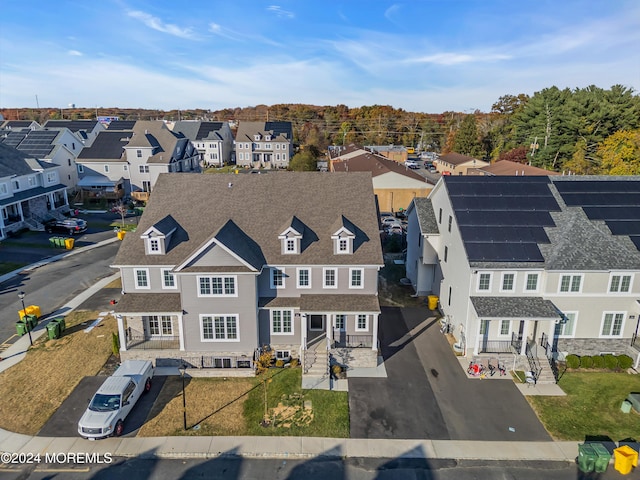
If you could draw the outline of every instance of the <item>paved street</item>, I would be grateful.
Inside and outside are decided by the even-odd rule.
[[[467,378],[443,335],[439,331],[439,321],[425,321],[430,312],[423,307],[401,309],[385,307],[382,312],[380,324],[380,337],[388,378],[358,378],[349,380],[349,394],[352,438],[424,438],[436,440],[538,441],[551,439],[529,405],[510,378],[485,380]]]

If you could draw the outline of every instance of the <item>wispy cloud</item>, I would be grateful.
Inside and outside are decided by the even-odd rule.
[[[400,9],[400,5],[398,4],[394,4],[385,10],[384,15],[384,16],[386,19],[395,23],[395,18],[394,20],[395,15]]]
[[[83,53],[79,51],[75,50],[70,50],[66,53],[71,56],[83,56]]]
[[[293,12],[282,9],[282,7],[277,5],[271,5],[267,7],[267,11],[273,12],[275,15],[281,18],[289,18],[291,19],[295,17],[295,15]]]
[[[137,10],[127,11],[128,16],[139,20],[148,27],[157,31],[185,39],[196,39],[196,35],[191,28],[182,28],[176,25],[163,22],[161,19],[145,12]]]
[[[434,64],[447,66],[475,62],[492,62],[506,60],[512,58],[508,55],[502,54],[480,53],[475,54],[471,53],[442,52],[434,54],[405,60],[405,63],[422,64]]]
[[[258,42],[277,47],[283,46],[279,43],[269,38],[251,33],[249,34],[239,32],[222,26],[212,21],[209,25],[208,31],[217,36],[237,42]]]

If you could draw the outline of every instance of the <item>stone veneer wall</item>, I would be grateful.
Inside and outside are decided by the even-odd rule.
[[[567,352],[568,354],[583,355],[598,355],[602,353],[612,353],[618,355],[627,353],[627,347],[630,345],[631,339],[623,338],[610,339],[604,338],[559,338],[557,348],[558,352]]]

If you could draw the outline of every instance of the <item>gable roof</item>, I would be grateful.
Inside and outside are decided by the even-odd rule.
[[[27,160],[32,158],[29,155],[3,143],[0,143],[0,177],[8,177],[14,175],[22,176],[34,173]]]
[[[137,121],[134,126],[133,135],[125,148],[153,148],[153,154],[148,158],[147,163],[170,163],[174,152],[179,142],[187,142],[188,140],[182,133],[171,131],[163,121]]]
[[[83,148],[78,157],[78,161],[89,161],[118,160],[125,161],[124,154],[124,148],[128,143],[133,133],[132,131],[105,131],[99,132],[91,146]]]
[[[263,261],[271,265],[304,264],[365,264],[378,265],[383,264],[374,195],[370,175],[365,173],[339,173],[328,175],[315,172],[274,172],[268,175],[195,175],[187,173],[160,174],[137,230],[143,232],[170,213],[184,233],[179,242],[172,241],[171,248],[166,255],[145,255],[143,240],[134,235],[125,237],[115,260],[116,265],[177,265],[183,263],[214,237],[253,266]],[[357,244],[352,255],[333,255],[332,229],[343,214],[358,228]],[[280,235],[286,222],[291,222],[294,216],[305,224],[305,239],[309,233],[310,243],[298,255],[282,254]],[[193,208],[205,202],[215,204],[215,208]],[[176,195],[176,192],[189,192],[189,195]]]
[[[176,121],[172,129],[175,132],[179,132],[192,141],[208,139],[222,140],[222,136],[216,132],[223,128],[223,122],[195,121]]]
[[[420,197],[415,197],[409,207],[408,211],[415,207],[421,234],[426,235],[435,234],[439,234],[439,229],[432,203],[430,198]]]
[[[370,153],[363,153],[344,159],[338,159],[332,160],[332,171],[337,172],[370,172],[372,177],[377,177],[377,176],[393,172],[428,184],[427,180],[417,173],[405,166],[399,163],[376,154]]]
[[[293,137],[292,125],[291,122],[249,122],[241,121],[236,134],[236,141],[247,142],[245,141],[254,142],[254,136],[258,134],[263,137],[266,135],[270,135],[272,141],[284,141],[291,142]]]
[[[545,176],[560,175],[560,173],[547,170],[529,165],[528,165],[507,160],[502,160],[483,167],[476,169],[489,175],[508,175],[512,176],[535,175],[541,175]],[[470,170],[469,174],[473,174]]]
[[[100,123],[96,120],[48,120],[44,125],[45,128],[66,128],[70,130],[75,133],[81,131],[89,132],[93,131],[96,125]]]
[[[463,155],[455,152],[451,152],[444,155],[441,155],[438,160],[438,163],[445,162],[456,166],[471,162],[475,162],[478,164],[487,165],[487,162],[469,156]]]

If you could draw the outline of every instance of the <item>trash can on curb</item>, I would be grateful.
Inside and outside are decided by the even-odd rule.
[[[29,314],[35,315],[38,318],[42,317],[41,316],[41,311],[39,306],[33,305],[31,305],[26,307],[26,313]]]
[[[27,325],[26,323],[22,321],[18,321],[17,323],[16,321],[16,328],[17,334],[18,336],[22,336],[26,334],[28,330],[27,329]]]
[[[54,320],[56,320],[59,326],[59,336],[63,336],[62,335],[66,329],[65,317],[58,317]]]
[[[48,322],[46,329],[47,328],[48,339],[55,339],[59,338],[60,334],[60,326],[57,320],[58,319],[53,319]]]
[[[65,238],[64,242],[65,244],[65,248],[68,250],[72,250],[74,246],[74,239],[72,238]]]
[[[627,445],[622,446],[617,448],[613,450],[614,456],[614,467],[619,473],[626,475],[630,473],[633,467],[637,466],[638,462],[638,452],[634,450],[634,449]]]
[[[603,444],[599,443],[593,443],[592,447],[596,455],[595,466],[595,472],[601,473],[606,471],[611,459],[611,455],[607,449]]]
[[[593,472],[595,467],[596,454],[591,444],[583,444],[578,446],[578,465],[580,470],[585,473]]]
[[[32,314],[28,314],[24,317],[24,321],[27,325],[29,329],[29,330],[33,330],[37,325],[38,321],[36,315]]]
[[[428,308],[431,310],[436,310],[438,305],[438,296],[433,295],[429,295],[428,298]]]
[[[124,236],[125,238],[126,231],[120,230],[117,233],[117,237],[119,240],[123,240]]]

